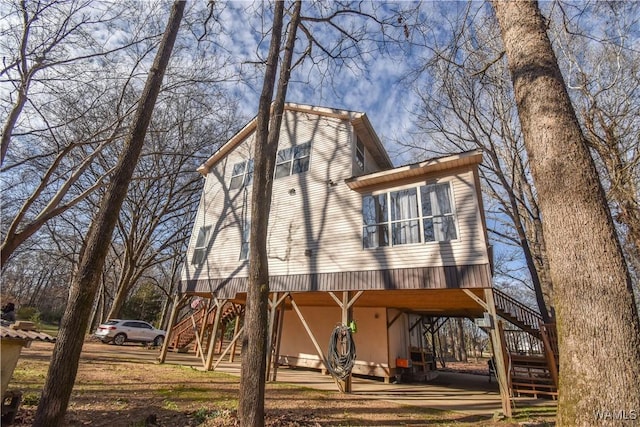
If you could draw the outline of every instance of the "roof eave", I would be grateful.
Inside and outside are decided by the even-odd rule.
[[[356,191],[362,191],[369,188],[386,184],[391,184],[398,181],[421,177],[433,173],[457,168],[470,165],[476,165],[482,163],[482,153],[480,149],[461,153],[455,155],[431,159],[419,163],[403,166],[389,170],[377,172],[371,174],[350,178],[345,181],[349,188]]]

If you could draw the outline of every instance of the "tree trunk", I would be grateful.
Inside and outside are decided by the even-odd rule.
[[[124,264],[118,283],[115,295],[107,316],[107,319],[119,318],[123,307],[131,290],[141,274],[141,271],[134,272],[135,260],[127,260]]]
[[[284,2],[276,2],[270,48],[257,118],[256,135],[254,151],[254,177],[251,202],[251,224],[249,264],[249,278],[245,316],[245,328],[242,351],[242,370],[240,383],[239,418],[242,426],[264,426],[264,397],[267,351],[269,278],[267,248],[267,234],[276,156],[282,118],[291,68],[297,28],[300,20],[301,1],[296,1],[290,25],[280,72],[277,91],[273,107],[271,105],[283,29]]]
[[[186,1],[176,1],[173,5],[169,21],[153,65],[150,71],[133,121],[126,140],[123,154],[119,158],[113,177],[90,229],[78,270],[71,284],[69,299],[63,318],[33,426],[54,427],[62,424],[75,380],[85,332],[111,237],[131,178],[142,148],[147,130],[178,31]]]
[[[456,319],[457,341],[459,347],[458,352],[459,358],[458,360],[462,362],[467,362],[467,354],[465,342],[465,338],[463,322],[464,321],[461,317]]]
[[[275,84],[283,22],[284,2],[276,2],[270,47],[257,117],[254,157],[254,175],[252,195],[249,266],[249,275],[245,313],[245,328],[243,338],[238,414],[241,426],[264,426],[264,398],[267,334],[267,305],[269,289],[269,280],[268,261],[266,248],[268,221],[270,208],[274,161],[277,148],[268,145],[268,139],[271,101]]]
[[[574,426],[591,425],[620,425],[620,411],[637,411],[640,405],[637,381],[640,376],[640,327],[629,275],[599,179],[571,103],[546,31],[545,23],[535,1],[494,1],[493,5],[500,25],[513,83],[523,133],[539,198],[554,294],[559,336],[560,370],[558,425]],[[606,414],[615,415],[607,419]]]

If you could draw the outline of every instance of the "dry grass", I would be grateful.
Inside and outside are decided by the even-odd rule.
[[[96,346],[96,351],[84,352],[65,421],[69,426],[232,426],[237,425],[236,413],[239,381],[237,377],[215,372],[205,372],[194,368],[170,364],[160,365],[135,357],[135,353],[153,352],[154,356],[158,351],[136,347],[127,354],[114,346],[86,343],[85,348]],[[375,426],[420,425],[436,426],[457,425],[514,426],[513,422],[496,422],[489,418],[396,404],[382,400],[371,400],[357,396],[317,390],[279,383],[267,385],[266,397],[267,426]],[[24,399],[16,421],[17,426],[27,426],[31,424],[45,377],[52,345],[35,343],[32,348],[24,350],[9,388],[23,390]],[[553,413],[538,414],[530,411],[522,414],[527,420],[553,421]]]

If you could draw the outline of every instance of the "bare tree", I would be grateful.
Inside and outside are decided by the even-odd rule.
[[[549,274],[541,217],[518,122],[516,108],[506,68],[494,65],[504,55],[497,30],[492,32],[493,23],[476,9],[482,9],[482,5],[470,1],[455,17],[448,42],[440,46],[421,46],[430,53],[413,77],[411,84],[418,93],[420,101],[416,113],[416,134],[412,141],[401,142],[414,156],[439,155],[481,148],[485,156],[480,172],[489,220],[489,237],[495,244],[495,266],[498,280],[508,286],[520,288],[524,285],[533,292],[540,312],[545,321],[549,321],[553,311],[552,293],[553,287]],[[509,248],[517,248],[516,260],[511,258],[501,262]],[[523,258],[527,274],[523,275],[513,267],[522,265]],[[423,34],[433,29],[429,22],[420,29]]]
[[[284,50],[284,57],[280,65],[279,56],[284,28],[284,2],[276,2],[275,7],[269,52],[266,62],[265,76],[258,108],[254,154],[254,178],[251,199],[251,221],[248,289],[245,313],[245,330],[242,350],[243,354],[242,371],[240,386],[239,416],[242,426],[264,426],[264,397],[267,345],[267,314],[269,290],[269,275],[267,251],[268,224],[270,207],[276,156],[282,118],[291,69],[297,29],[300,18],[301,1],[297,0],[294,5]],[[272,112],[272,101],[278,66],[281,70]]]
[[[0,76],[10,91],[0,102],[5,113],[2,137],[2,172],[6,187],[3,196],[7,208],[2,218],[2,242],[0,264],[3,268],[15,250],[50,220],[76,205],[102,186],[113,164],[107,166],[102,175],[94,182],[84,182],[83,177],[107,146],[122,138],[125,123],[129,121],[136,99],[128,94],[136,90],[138,68],[155,46],[158,36],[151,25],[134,22],[140,18],[133,7],[112,3],[68,1],[38,2],[20,1],[12,4],[3,22],[11,23],[0,42],[7,53]],[[125,28],[130,32],[117,41],[94,38]],[[122,72],[129,65],[129,74]]]
[[[165,95],[162,106],[156,110],[149,134],[148,143],[140,159],[117,225],[115,240],[121,243],[118,257],[121,262],[116,293],[107,317],[112,318],[118,317],[130,290],[149,269],[165,262],[171,262],[176,255],[173,248],[181,242],[185,253],[188,240],[186,236],[192,225],[189,220],[195,216],[203,181],[195,171],[198,162],[203,160],[200,153],[218,148],[229,136],[236,121],[231,116],[237,107],[236,103],[223,93],[215,93],[216,108],[203,109],[201,105],[214,102],[210,90],[195,88],[182,94]]]
[[[637,392],[637,380],[640,376],[640,324],[631,286],[631,281],[597,172],[578,122],[546,30],[546,24],[535,2],[497,2],[493,5],[500,27],[512,80],[523,134],[538,194],[554,289],[560,348],[560,374],[558,424],[567,426],[592,425],[598,412],[640,407],[640,396]],[[600,419],[603,424],[618,425],[620,420]]]
[[[186,2],[177,0],[173,5],[164,35],[141,96],[139,105],[125,144],[125,150],[119,159],[111,181],[96,217],[92,223],[86,245],[82,255],[78,270],[71,286],[69,300],[63,319],[33,426],[61,426],[75,380],[84,335],[92,304],[94,300],[99,279],[115,224],[143,145],[147,129],[177,35]]]
[[[292,69],[302,63],[304,58],[312,56],[314,48],[320,50],[319,57],[328,62],[347,63],[361,55],[357,45],[361,37],[369,31],[365,21],[371,20],[383,27],[383,22],[361,8],[362,4],[338,4],[336,9],[328,9],[318,2],[310,3],[320,9],[318,15],[301,15],[302,1],[296,0],[287,12],[291,17],[287,28],[284,24],[285,2],[275,2],[269,52],[265,61],[266,69],[260,97],[256,123],[254,157],[254,175],[251,202],[251,218],[249,272],[243,343],[243,357],[240,390],[239,413],[241,425],[250,426],[264,426],[264,396],[267,344],[267,313],[269,289],[269,278],[267,248],[267,230],[270,208],[275,160],[286,96]],[[325,46],[312,29],[315,24],[321,24],[320,28],[331,29],[335,36],[332,47]],[[351,14],[364,19],[363,32],[354,35],[355,27],[344,28],[342,18]],[[294,51],[298,29],[304,33],[307,43],[300,57],[294,63]],[[280,70],[275,99],[273,95],[278,67]],[[286,40],[283,46],[281,40],[286,33]],[[280,61],[279,51],[284,50]],[[314,65],[320,63],[314,59]]]

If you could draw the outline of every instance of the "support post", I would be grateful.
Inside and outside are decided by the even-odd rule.
[[[285,309],[285,304],[280,304],[278,309],[279,311],[277,316],[277,326],[275,346],[273,369],[270,381],[277,381],[277,372],[279,364],[279,358],[281,341],[283,325],[284,321]]]
[[[272,363],[276,346],[273,341],[278,340],[278,353],[279,351],[279,336],[274,337],[274,330],[277,319],[277,315],[279,308],[285,300],[289,294],[288,292],[281,295],[280,297],[278,292],[272,294],[273,298],[269,300],[269,319],[267,343],[266,368],[265,378],[269,378],[272,367]],[[277,364],[277,355],[274,363]]]
[[[274,348],[273,343],[273,332],[275,324],[276,317],[278,296],[278,292],[271,293],[271,298],[273,298],[269,300],[269,311],[268,328],[267,343],[266,366],[266,370],[265,379],[270,377],[272,358],[273,360],[273,352]]]
[[[160,354],[157,360],[161,364],[165,362],[168,349],[169,341],[171,337],[172,330],[174,326],[178,310],[184,301],[187,297],[186,295],[182,295],[176,294],[173,300],[173,306],[171,312],[166,335],[165,339],[162,346]]]
[[[342,311],[342,324],[348,326],[352,319],[352,315],[353,311],[351,307],[353,303],[350,303],[349,296],[350,298],[349,291],[344,291],[343,294],[341,307]],[[342,383],[342,387],[343,392],[348,393],[352,392],[352,382],[351,373]],[[353,299],[355,303],[357,297]]]
[[[209,311],[211,300],[207,298],[207,302],[204,304],[203,311],[203,316],[201,320],[201,324],[199,332],[199,336],[204,339],[207,326],[207,323],[209,315]],[[202,344],[200,344],[196,354],[203,359],[205,358],[204,353],[202,348]]]
[[[207,371],[211,370],[213,359],[214,348],[216,343],[216,337],[220,322],[222,309],[227,300],[219,300],[216,298],[214,298],[214,302],[216,306],[216,311],[214,319],[213,326],[210,338],[208,344],[208,350],[206,362],[205,366],[205,370]]]
[[[240,327],[241,315],[242,317],[241,311],[237,309],[237,306],[234,306],[234,310],[236,314],[234,329],[234,334],[233,332],[234,337],[238,335]],[[231,363],[235,361],[234,360],[236,352],[237,341],[234,341],[229,355],[229,360],[227,360]]]
[[[501,397],[503,413],[507,417],[512,417],[512,411],[508,377],[508,373],[505,357],[503,350],[502,335],[500,329],[499,319],[496,312],[495,304],[493,294],[493,289],[487,287],[485,294],[486,305],[493,324],[490,330],[490,335],[492,342],[493,354],[495,362],[496,376],[499,386]]]

